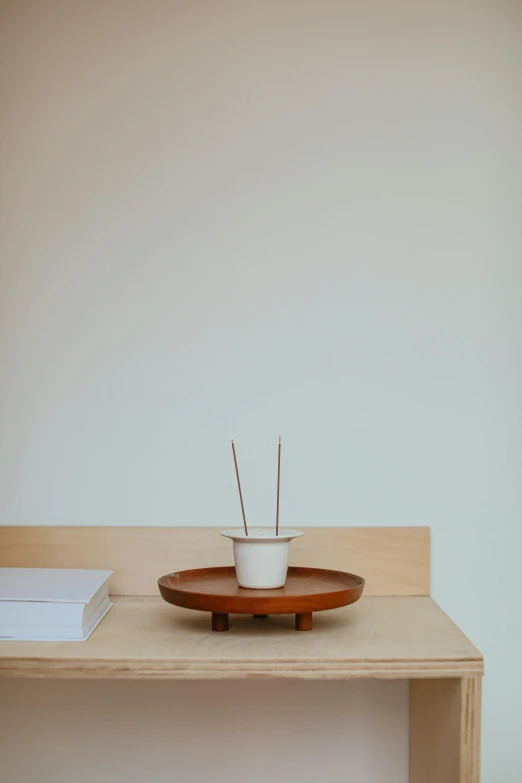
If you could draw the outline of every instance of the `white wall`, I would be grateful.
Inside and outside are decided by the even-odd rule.
[[[290,524],[431,525],[434,595],[486,654],[483,781],[520,782],[521,688],[517,671],[522,645],[514,610],[520,588],[522,437],[521,287],[522,211],[522,5],[512,2],[273,0],[258,3],[224,0],[192,2],[91,0],[13,0],[1,3],[0,360],[0,519],[3,524],[240,524],[229,439],[236,437],[249,518],[260,523],[273,518],[276,438],[284,437],[282,518]],[[88,697],[123,731],[134,727],[127,703],[150,704],[150,735],[166,736],[153,706],[159,685],[115,685],[116,707],[100,685],[15,683],[3,693],[14,709],[54,697],[45,732],[65,726],[59,705]],[[370,738],[378,749],[397,736],[407,743],[406,685],[367,684],[354,689],[376,721]],[[278,694],[333,706],[335,719],[350,722],[351,686],[263,686],[263,708],[252,727],[262,732],[279,709],[293,710]],[[405,750],[397,753],[383,778],[371,745],[347,739],[327,755],[333,766],[366,764],[366,781],[407,781]],[[6,734],[13,783],[28,780],[23,753],[13,758],[16,719]],[[207,699],[205,687],[174,684],[163,686],[173,701]],[[218,731],[235,728],[244,693],[235,685]],[[294,765],[300,727],[308,732],[310,716],[299,708],[286,762]],[[170,769],[167,754],[156,757],[153,743],[147,755],[152,778]],[[308,761],[294,769],[302,783],[317,777]],[[114,758],[110,737],[88,752]],[[106,780],[120,781],[126,766],[113,763]],[[73,774],[64,770],[37,779],[61,783]]]
[[[116,682],[110,683],[29,681],[5,683],[0,692],[9,708],[0,710],[2,734],[2,783],[141,783],[168,780],[177,783],[275,783],[282,780],[292,783],[322,781],[327,774],[341,779],[406,783],[408,748],[403,736],[407,733],[407,691],[400,682],[306,682],[284,681],[270,687],[262,681],[193,683],[187,682]]]

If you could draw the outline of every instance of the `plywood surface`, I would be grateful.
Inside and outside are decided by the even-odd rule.
[[[39,567],[102,568],[116,571],[110,585],[112,595],[157,595],[157,580],[161,575],[184,569],[233,564],[231,542],[219,536],[219,528],[81,527],[0,527],[0,567]],[[304,528],[305,535],[293,542],[291,548],[291,564],[349,571],[366,578],[365,595],[430,595],[430,534],[428,528],[322,528]]]
[[[65,643],[0,642],[0,674],[11,676],[118,678],[202,678],[289,677],[321,679],[336,678],[419,678],[481,676],[483,667],[481,654],[430,597],[382,597],[364,598],[353,606],[314,615],[314,630],[308,634],[293,631],[293,616],[272,617],[263,621],[254,621],[249,617],[231,616],[231,631],[219,634],[210,632],[210,615],[166,605],[160,598],[122,598],[115,599],[115,605],[86,643]]]
[[[460,679],[421,680],[410,683],[410,783],[480,783],[481,702],[481,677],[464,677]]]

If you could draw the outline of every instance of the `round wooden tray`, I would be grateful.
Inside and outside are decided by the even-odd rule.
[[[365,583],[363,578],[346,572],[314,568],[289,567],[286,585],[281,588],[270,590],[256,590],[239,587],[233,566],[187,570],[163,576],[157,581],[162,598],[169,603],[190,609],[212,612],[212,631],[228,631],[228,613],[253,614],[256,619],[262,619],[271,614],[296,613],[296,630],[312,630],[312,612],[342,607],[354,603],[361,597]]]

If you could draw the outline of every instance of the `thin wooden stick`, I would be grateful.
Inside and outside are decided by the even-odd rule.
[[[280,478],[281,456],[281,437],[279,437],[278,456],[278,465],[277,488],[277,494],[276,517],[276,536],[278,536],[279,528],[279,509],[280,487]]]
[[[245,535],[248,536],[248,531],[245,513],[242,493],[239,474],[234,442],[232,439],[232,447],[235,467],[240,499],[243,519],[245,532]]]

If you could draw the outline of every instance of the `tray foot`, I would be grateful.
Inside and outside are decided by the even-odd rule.
[[[254,614],[253,617],[255,619],[267,619],[269,615],[265,614]]]
[[[312,613],[299,613],[295,615],[295,626],[296,630],[301,631],[311,631],[313,626],[312,617]]]
[[[219,632],[229,631],[229,615],[225,613],[218,613],[212,612],[212,631]]]

